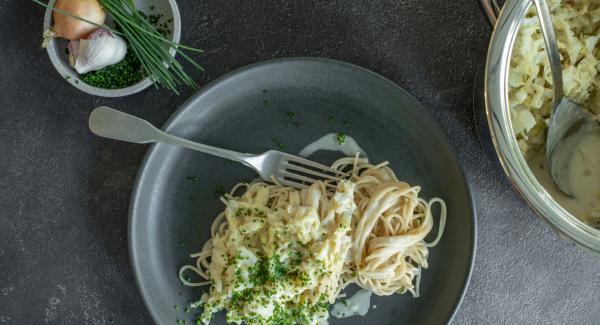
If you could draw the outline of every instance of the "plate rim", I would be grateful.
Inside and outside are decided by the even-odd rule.
[[[375,72],[352,63],[327,58],[313,57],[301,57],[293,57],[279,58],[262,61],[237,68],[230,71],[210,82],[179,105],[162,126],[160,130],[168,130],[185,110],[195,101],[219,85],[224,81],[257,68],[269,65],[287,63],[329,64],[360,71],[382,80],[404,93],[422,106],[425,112],[437,125],[444,136],[444,142],[457,162],[459,172],[464,182],[467,196],[467,201],[471,215],[471,243],[470,247],[468,269],[458,297],[455,302],[453,307],[446,320],[446,324],[452,322],[462,304],[471,281],[473,272],[477,248],[477,212],[472,192],[463,165],[459,160],[455,146],[451,142],[448,134],[429,109],[407,91],[391,80]],[[141,181],[150,161],[155,154],[157,143],[149,146],[139,167],[133,186],[129,203],[127,233],[129,260],[136,285],[146,309],[155,323],[159,324],[159,319],[147,298],[148,293],[141,283],[139,260],[136,254],[134,228],[134,221],[136,213]]]

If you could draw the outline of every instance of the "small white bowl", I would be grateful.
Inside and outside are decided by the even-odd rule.
[[[68,40],[58,38],[54,38],[48,43],[47,50],[50,59],[53,65],[60,75],[69,83],[80,90],[93,95],[105,97],[121,97],[131,95],[141,91],[152,85],[153,81],[148,77],[129,87],[117,89],[109,89],[94,87],[80,80],[79,75],[69,64],[67,47]],[[165,22],[172,19],[168,24],[171,31],[170,37],[172,41],[178,43],[181,36],[181,19],[178,7],[175,0],[136,0],[135,3],[136,8],[148,15],[153,14],[160,14],[164,15],[161,20]],[[52,10],[47,9],[45,14],[44,25],[44,30],[48,29],[53,25]],[[54,6],[56,0],[50,0],[49,5]],[[175,50],[171,48],[170,53],[175,56]]]

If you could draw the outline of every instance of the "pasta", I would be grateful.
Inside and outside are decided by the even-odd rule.
[[[357,208],[354,220],[355,224],[352,229],[354,241],[351,260],[346,269],[357,274],[356,279],[350,279],[363,288],[381,296],[409,291],[415,296],[419,296],[413,284],[415,277],[419,276],[421,268],[427,268],[428,247],[435,246],[440,239],[445,225],[446,207],[443,200],[435,198],[428,202],[418,196],[421,187],[413,187],[404,182],[400,182],[386,163],[374,166],[364,161],[353,162],[352,159],[346,158],[337,161],[332,167],[342,169],[350,164],[355,165],[350,180],[356,184],[355,197]],[[423,241],[433,227],[433,219],[430,206],[437,202],[441,206],[440,223],[440,230],[436,239],[429,244]]]
[[[211,228],[211,239],[207,241],[200,252],[190,256],[196,259],[196,265],[186,265],[180,269],[180,278],[184,284],[192,286],[210,285],[210,289],[192,307],[203,307],[201,321],[208,325],[213,313],[227,309],[227,322],[239,324],[316,324],[328,317],[328,306],[333,303],[347,285],[353,283],[378,295],[410,292],[418,297],[418,285],[421,269],[427,268],[428,248],[436,245],[442,234],[445,223],[446,209],[444,201],[436,198],[428,202],[418,197],[420,189],[399,181],[386,163],[374,166],[358,158],[343,158],[333,163],[333,168],[344,170],[351,169],[350,178],[337,182],[334,193],[327,193],[328,184],[318,182],[303,190],[265,183],[239,184],[221,200],[227,207],[215,220]],[[436,203],[440,205],[440,227],[436,239],[430,243],[423,241],[434,225],[430,207]],[[193,282],[186,279],[186,272],[194,272],[205,281]]]

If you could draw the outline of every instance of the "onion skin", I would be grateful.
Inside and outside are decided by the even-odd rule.
[[[54,7],[57,9],[62,10],[71,14],[85,19],[100,25],[104,23],[106,16],[105,12],[100,5],[97,0],[57,0]],[[86,38],[92,31],[98,27],[75,18],[64,15],[54,10],[53,15],[54,23],[53,30],[57,36],[70,40],[78,40]]]

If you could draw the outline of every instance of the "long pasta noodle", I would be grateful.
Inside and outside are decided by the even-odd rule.
[[[227,208],[216,217],[211,227],[211,239],[206,242],[200,252],[190,255],[197,260],[194,265],[182,266],[179,274],[183,284],[191,286],[210,285],[210,290],[192,307],[203,306],[202,322],[209,323],[212,313],[226,308],[229,323],[267,323],[289,314],[310,324],[327,317],[327,304],[332,304],[346,286],[353,283],[380,296],[409,292],[414,296],[419,296],[419,281],[422,269],[426,269],[429,249],[439,243],[446,221],[446,207],[443,199],[435,198],[427,201],[419,197],[420,188],[400,181],[386,163],[375,165],[356,157],[337,160],[332,167],[349,173],[349,178],[338,183],[335,193],[327,192],[326,183],[318,182],[303,190],[265,183],[239,184],[222,199]],[[433,204],[440,205],[439,226],[436,237],[431,243],[424,242],[434,225],[432,210]],[[187,277],[191,272],[203,281],[193,281]],[[255,296],[252,300],[240,298],[241,294]],[[266,291],[265,301],[261,302],[262,296]]]

